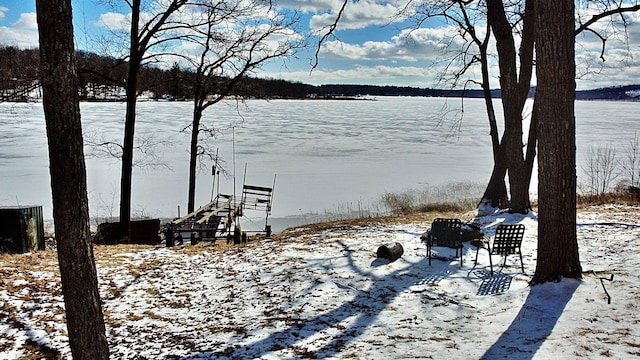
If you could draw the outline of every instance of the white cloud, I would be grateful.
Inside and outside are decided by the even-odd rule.
[[[324,57],[333,58],[354,60],[369,59],[386,60],[393,56],[393,54],[395,48],[391,42],[378,42],[368,41],[362,44],[350,44],[337,41],[330,41],[324,45],[322,53]]]
[[[19,30],[37,30],[37,20],[36,13],[22,13],[19,18],[16,22],[12,24],[12,27]]]
[[[0,20],[4,19],[6,13],[9,9],[5,7],[1,6],[0,7]]]
[[[130,17],[124,14],[112,12],[108,12],[100,15],[97,23],[96,24],[97,26],[106,28],[112,31],[128,31],[130,26]]]
[[[296,9],[303,12],[318,13],[327,11],[333,9],[339,9],[343,0],[279,0],[274,0],[273,3],[276,7],[285,8]]]
[[[12,23],[10,27],[4,26],[0,27],[0,43],[4,45],[15,46],[22,48],[30,48],[38,46],[38,38],[36,13],[22,13],[16,22]],[[1,16],[5,16],[3,12]]]
[[[388,41],[366,41],[361,44],[351,44],[338,41],[329,41],[323,46],[322,53],[323,57],[330,58],[357,60],[402,60],[407,61],[432,60],[443,53],[445,46],[444,40],[447,39],[450,29],[428,29],[407,30],[403,30],[393,37]]]
[[[362,0],[357,2],[349,2],[344,11],[338,25],[337,30],[359,29],[363,29],[370,26],[380,26],[389,24],[399,20],[398,18],[394,18],[400,9],[392,3],[378,3],[374,0]],[[321,31],[334,23],[339,12],[342,2],[337,2],[329,11],[313,15],[310,20],[309,25],[310,29],[315,32]]]
[[[267,77],[276,78],[316,85],[329,84],[358,84],[381,85],[413,86],[420,87],[431,87],[435,86],[433,79],[436,74],[436,69],[428,67],[410,66],[394,66],[382,65],[372,66],[357,65],[349,69],[333,70],[325,68],[321,68],[310,71],[271,72],[259,74]]]

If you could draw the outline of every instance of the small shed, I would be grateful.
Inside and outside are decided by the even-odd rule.
[[[8,207],[0,207],[0,251],[14,253],[23,253],[35,250],[45,250],[44,231],[44,226],[42,206],[10,206]]]

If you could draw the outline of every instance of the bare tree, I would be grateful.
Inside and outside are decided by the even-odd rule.
[[[529,95],[534,63],[533,52],[535,40],[535,11],[532,1],[507,2],[496,0],[488,0],[484,9],[482,1],[422,1],[412,17],[416,19],[418,28],[428,18],[439,17],[458,26],[458,36],[464,39],[466,43],[445,67],[444,71],[452,86],[470,83],[463,80],[468,70],[475,66],[480,66],[482,75],[481,85],[485,94],[494,159],[494,168],[481,202],[496,207],[504,207],[508,204],[512,211],[523,212],[530,208],[528,191],[536,152],[538,119],[535,101],[530,123],[526,146],[523,142],[523,120],[526,116],[525,102]],[[629,22],[625,17],[626,13],[640,10],[638,3],[629,4],[609,0],[595,1],[581,1],[579,10],[590,9],[577,12],[575,35],[590,32],[602,40],[603,55],[607,38],[616,35],[614,31],[605,34],[596,26],[605,21],[612,28],[624,33]],[[505,121],[503,136],[499,136],[490,92],[487,38],[481,40],[478,34],[491,32],[494,36],[499,67],[499,74],[503,113]],[[509,176],[510,202],[507,202],[505,179],[508,170]],[[409,9],[415,10],[408,6],[404,9],[407,16]],[[485,15],[485,19],[478,19],[478,15]],[[516,52],[516,42],[521,45]]]
[[[124,3],[131,11],[128,31],[123,29],[112,29],[111,38],[104,41],[106,52],[124,48],[128,51],[122,56],[113,56],[129,66],[123,81],[114,80],[115,83],[119,83],[124,87],[126,95],[126,107],[124,131],[124,136],[121,148],[121,155],[122,163],[120,193],[120,223],[123,237],[128,238],[129,227],[131,218],[131,200],[133,160],[135,144],[136,103],[139,93],[139,75],[144,65],[152,61],[157,61],[169,43],[183,41],[186,37],[184,32],[191,27],[200,25],[183,21],[183,10],[189,0],[108,0],[108,4]],[[112,44],[120,40],[121,44]]]
[[[131,197],[134,138],[136,114],[136,103],[138,95],[138,75],[150,49],[170,41],[181,38],[181,35],[173,35],[186,26],[175,17],[176,13],[186,4],[187,0],[156,1],[157,11],[152,12],[149,20],[141,23],[141,15],[142,11],[141,0],[132,0],[131,2],[127,1],[131,9],[130,37],[128,63],[129,65],[125,87],[127,105],[125,119],[124,137],[122,151],[122,157],[120,215],[120,221],[123,232],[128,237],[131,214]],[[167,35],[162,37],[163,33]]]
[[[626,156],[624,161],[621,164],[623,174],[628,182],[629,186],[637,188],[640,187],[640,145],[637,134],[632,141],[627,145],[625,153]]]
[[[587,157],[587,162],[582,168],[584,174],[587,180],[587,190],[589,194],[594,196],[601,195],[609,191],[613,183],[621,173],[618,171],[619,163],[617,157],[617,153],[615,148],[609,144],[605,147],[594,148],[590,148]]]
[[[505,208],[509,205],[505,176],[508,170],[505,147],[499,133],[491,88],[489,62],[489,43],[491,36],[490,28],[486,20],[487,16],[487,10],[485,2],[439,1],[426,1],[414,9],[415,13],[411,15],[408,7],[402,11],[416,20],[415,27],[420,27],[427,19],[436,17],[443,18],[448,23],[454,24],[458,30],[450,40],[445,48],[449,59],[444,66],[439,81],[453,87],[457,87],[462,83],[465,88],[469,85],[479,85],[483,90],[485,105],[489,123],[493,154],[494,165],[491,176],[480,204],[488,204],[493,207]],[[479,65],[481,73],[481,81],[466,77],[467,72]],[[462,48],[451,48],[451,44],[456,43],[456,37],[463,43]]]
[[[523,112],[530,88],[533,66],[533,50],[535,39],[535,15],[532,1],[526,1],[523,9],[518,7],[513,11],[515,18],[521,26],[517,27],[510,22],[502,0],[487,0],[487,21],[493,31],[498,55],[501,94],[505,124],[503,136],[503,143],[505,147],[505,158],[508,171],[511,196],[510,203],[511,211],[527,213],[530,209],[530,203],[528,191],[530,182],[530,173],[526,168],[525,157],[523,153]],[[516,51],[514,36],[514,31],[520,32],[520,49]],[[530,146],[536,146],[534,141]]]
[[[291,33],[298,20],[296,14],[289,14],[275,11],[266,0],[239,1],[228,1],[220,2],[206,0],[196,4],[198,10],[194,12],[203,15],[204,19],[198,21],[207,24],[197,28],[191,28],[190,42],[199,50],[198,56],[186,59],[195,70],[195,75],[193,79],[194,99],[193,117],[191,125],[188,201],[188,213],[195,210],[196,173],[198,157],[207,153],[201,143],[200,134],[215,136],[217,128],[213,123],[202,125],[202,116],[206,109],[222,100],[233,91],[242,97],[242,81],[256,69],[268,61],[293,55],[303,43]],[[256,14],[261,18],[256,22]]]
[[[538,258],[532,284],[536,284],[559,280],[564,277],[573,278],[582,278],[582,273],[578,250],[576,227],[575,113],[574,108],[575,97],[574,0],[535,0],[535,9],[538,19],[536,24],[537,84],[536,98],[539,122],[538,126],[539,138],[539,193]]]
[[[99,292],[93,251],[90,236],[86,175],[83,146],[73,35],[71,0],[37,0],[36,5],[40,47],[40,73],[43,90],[43,102],[47,131],[54,219],[60,269],[65,305],[67,326],[72,356],[77,359],[109,359],[109,353]]]
[[[132,166],[136,168],[162,168],[171,169],[168,163],[162,159],[157,149],[163,145],[165,145],[173,143],[169,140],[148,134],[145,135],[136,137],[133,149],[137,155],[132,162]],[[96,132],[88,132],[84,134],[85,138],[85,143],[88,147],[87,158],[116,159],[122,161],[123,147],[119,142],[107,139],[103,134]]]
[[[417,27],[429,18],[439,17],[456,26],[458,30],[456,36],[462,38],[464,45],[452,59],[443,70],[442,79],[448,79],[451,86],[456,86],[460,83],[480,85],[483,89],[486,109],[489,122],[494,161],[492,174],[480,204],[503,208],[509,206],[513,212],[527,212],[530,208],[530,203],[528,190],[535,156],[536,131],[530,132],[526,150],[522,140],[525,103],[528,98],[533,70],[533,52],[535,37],[534,27],[535,19],[532,2],[519,1],[506,4],[499,0],[489,0],[485,2],[475,1],[431,1],[421,2],[416,11],[411,17],[417,19]],[[503,135],[499,135],[490,82],[489,59],[492,55],[489,43],[491,33],[495,41],[498,63],[504,125]],[[468,71],[475,67],[480,67],[482,76],[481,80],[465,79]],[[511,196],[509,201],[505,179],[509,172],[509,187]],[[516,50],[516,39],[519,39],[520,47]],[[535,122],[531,128],[535,129]]]

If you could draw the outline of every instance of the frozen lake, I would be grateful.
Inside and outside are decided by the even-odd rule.
[[[233,194],[233,172],[238,194],[241,188],[246,164],[246,184],[271,186],[276,175],[272,218],[294,217],[298,219],[325,213],[377,208],[381,194],[434,185],[463,181],[486,183],[490,175],[492,160],[488,125],[482,99],[466,99],[464,103],[464,121],[456,122],[461,99],[380,97],[376,101],[300,100],[251,101],[237,107],[235,102],[221,103],[207,110],[204,121],[224,131],[209,146],[218,150],[231,177],[220,179],[220,192]],[[189,134],[180,131],[190,123],[192,103],[139,102],[136,135],[156,141],[155,156],[168,167],[134,168],[132,210],[134,215],[161,217],[176,217],[179,205],[183,216],[186,211]],[[0,111],[0,205],[43,205],[45,216],[51,218],[51,204],[45,124],[41,103],[21,104],[1,103]],[[640,103],[622,102],[576,102],[578,173],[580,178],[580,165],[591,147],[614,146],[620,155],[637,134]],[[88,156],[87,165],[91,217],[118,216],[120,165],[118,160]],[[125,105],[121,103],[82,103],[81,107],[85,138],[121,142]],[[211,160],[204,163],[198,179],[197,204],[207,203],[212,194]],[[261,222],[262,214],[249,213],[257,222]],[[86,147],[85,153],[90,156],[94,151]]]

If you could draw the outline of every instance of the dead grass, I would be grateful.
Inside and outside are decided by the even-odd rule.
[[[597,205],[611,204],[632,205],[636,205],[640,204],[640,189],[633,187],[628,187],[624,188],[620,188],[610,192],[594,195],[577,195],[577,203],[579,207],[583,207]]]
[[[469,217],[467,213],[451,211],[432,211],[430,212],[414,212],[405,214],[374,217],[366,217],[322,222],[304,225],[287,229],[281,233],[273,235],[272,239],[277,241],[313,235],[329,230],[344,229],[348,229],[360,227],[380,225],[392,225],[423,222],[428,224],[438,217],[456,217],[460,218]]]

